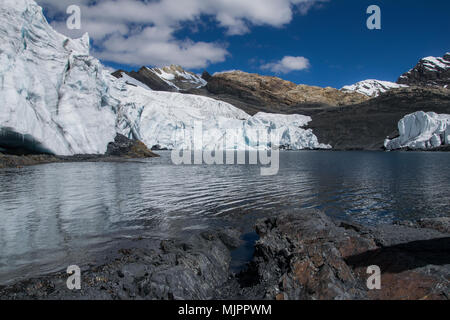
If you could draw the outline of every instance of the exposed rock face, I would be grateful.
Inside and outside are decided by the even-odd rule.
[[[399,137],[398,121],[406,115],[417,111],[434,112],[441,114],[450,114],[450,89],[427,87],[408,87],[410,88],[394,89],[378,97],[357,105],[341,107],[309,108],[293,108],[292,112],[312,116],[312,122],[308,125],[321,142],[332,145],[334,149],[341,150],[355,149],[360,150],[383,150],[386,137],[392,138]]]
[[[206,86],[206,80],[199,76],[191,72],[185,70],[181,67],[176,65],[172,65],[161,68],[151,68],[143,67],[137,72],[134,71],[128,72],[121,70],[116,71],[112,75],[118,78],[121,78],[123,73],[143,83],[153,90],[158,91],[178,92],[193,89],[197,89]]]
[[[82,272],[82,289],[78,291],[71,291],[66,288],[67,274],[61,273],[50,276],[18,283],[5,289],[0,288],[0,299],[99,299],[115,300],[120,299],[131,299],[170,300],[176,299],[203,300],[213,298],[215,291],[227,281],[229,275],[228,271],[230,260],[229,246],[233,241],[226,241],[221,232],[204,232],[193,236],[183,241],[161,241],[159,247],[144,240],[140,240],[136,248],[119,250],[118,258],[113,262]]]
[[[133,158],[144,158],[157,157],[157,155],[149,150],[143,142],[136,140],[131,140],[120,134],[116,134],[115,141],[108,144],[107,150],[105,154],[107,156],[115,156]]]
[[[443,57],[428,57],[421,59],[417,65],[411,70],[404,74],[398,79],[397,83],[400,84],[422,86],[439,86],[443,87],[448,88],[450,84],[450,53],[446,53]]]
[[[205,70],[202,74],[202,79],[203,79],[207,82],[212,78],[211,74]]]
[[[257,231],[261,238],[256,245],[255,257],[248,272],[253,275],[253,281],[245,290],[262,293],[264,298],[281,300],[314,299],[394,299],[449,299],[448,294],[450,287],[450,234],[427,229],[418,229],[402,226],[389,225],[372,228],[346,222],[335,222],[319,211],[310,210],[292,214],[285,214],[259,222],[257,226]],[[373,264],[381,268],[381,290],[369,290],[367,286],[367,268]]]
[[[260,221],[257,225],[257,232],[261,238],[256,245],[255,258],[252,263],[252,267],[257,274],[258,282],[270,284],[266,289],[266,298],[282,300],[313,299],[363,299],[366,294],[363,284],[353,275],[351,268],[344,262],[344,256],[358,254],[376,248],[375,243],[369,239],[357,237],[355,232],[347,232],[337,227],[329,218],[317,211],[305,211],[296,216],[283,215],[279,217]]]
[[[350,105],[360,103],[369,99],[367,96],[358,93],[350,92],[350,93],[331,88],[324,88],[301,85],[297,85],[293,83],[276,77],[262,76],[255,74],[251,74],[240,71],[234,71],[214,75],[208,82],[207,87],[209,94],[217,98],[232,103],[237,100],[241,103],[237,105],[251,114],[255,112],[255,106],[258,111],[273,112],[280,112],[290,113],[289,109],[295,106],[335,106]]]

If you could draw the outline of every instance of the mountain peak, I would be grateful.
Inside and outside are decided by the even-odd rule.
[[[381,94],[390,90],[404,87],[408,86],[391,82],[372,79],[367,79],[369,80],[364,80],[357,83],[353,85],[344,86],[341,90],[345,92],[357,92],[365,95],[369,97],[377,97]]]
[[[184,69],[178,65],[169,65],[171,66],[159,67],[142,67],[137,71],[125,72],[126,75],[136,80],[155,91],[166,91],[177,92],[200,88],[206,86],[207,82],[200,76]],[[116,76],[120,73],[115,72],[112,74]],[[120,74],[125,73],[121,71]]]
[[[431,56],[423,58],[419,62],[415,67],[400,77],[397,82],[399,84],[413,85],[424,86],[438,86],[446,88],[450,85],[450,53],[446,53],[443,57],[435,57]]]

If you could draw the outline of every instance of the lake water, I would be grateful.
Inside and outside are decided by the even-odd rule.
[[[64,266],[95,261],[98,252],[106,250],[118,241],[138,236],[155,239],[179,238],[197,230],[226,226],[235,226],[250,234],[256,219],[286,211],[301,213],[301,208],[318,208],[330,215],[344,219],[349,217],[363,223],[389,223],[393,221],[450,215],[450,153],[319,152],[281,152],[280,157],[280,172],[274,176],[261,176],[259,166],[172,166],[169,152],[161,152],[161,158],[125,163],[72,163],[43,165],[18,169],[0,170],[0,284],[16,278],[59,270]]]

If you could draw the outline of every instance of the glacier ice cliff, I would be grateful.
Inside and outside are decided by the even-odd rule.
[[[401,119],[398,125],[400,136],[397,138],[391,140],[387,139],[385,142],[385,149],[392,150],[406,148],[426,150],[450,144],[450,114],[438,114],[431,112],[426,113],[421,111],[408,115]]]
[[[220,149],[225,148],[238,149],[267,148],[271,145],[258,143],[258,132],[263,131],[277,137],[280,146],[297,149],[331,148],[327,145],[320,144],[311,130],[303,129],[312,118],[298,115],[277,115],[260,113],[252,117],[230,104],[213,99],[176,93],[156,92],[137,86],[129,85],[125,79],[115,79],[100,62],[89,54],[89,38],[87,34],[80,39],[74,40],[56,32],[48,23],[40,7],[32,0],[2,0],[0,7],[0,88],[0,130],[22,135],[38,149],[61,155],[86,154],[103,154],[117,133],[141,140],[150,147],[158,145],[162,148],[194,148],[193,135],[186,134],[197,123],[202,122],[203,136],[201,149]],[[234,135],[231,144],[224,144],[225,133],[231,131]]]

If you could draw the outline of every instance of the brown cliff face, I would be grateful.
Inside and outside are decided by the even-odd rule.
[[[237,99],[243,103],[259,106],[260,111],[283,111],[289,114],[289,108],[300,105],[309,106],[340,106],[357,104],[368,100],[368,97],[358,93],[349,92],[345,92],[332,88],[323,88],[296,84],[276,77],[264,76],[237,71],[215,74],[208,82],[207,89],[210,94],[215,95],[219,98]]]

